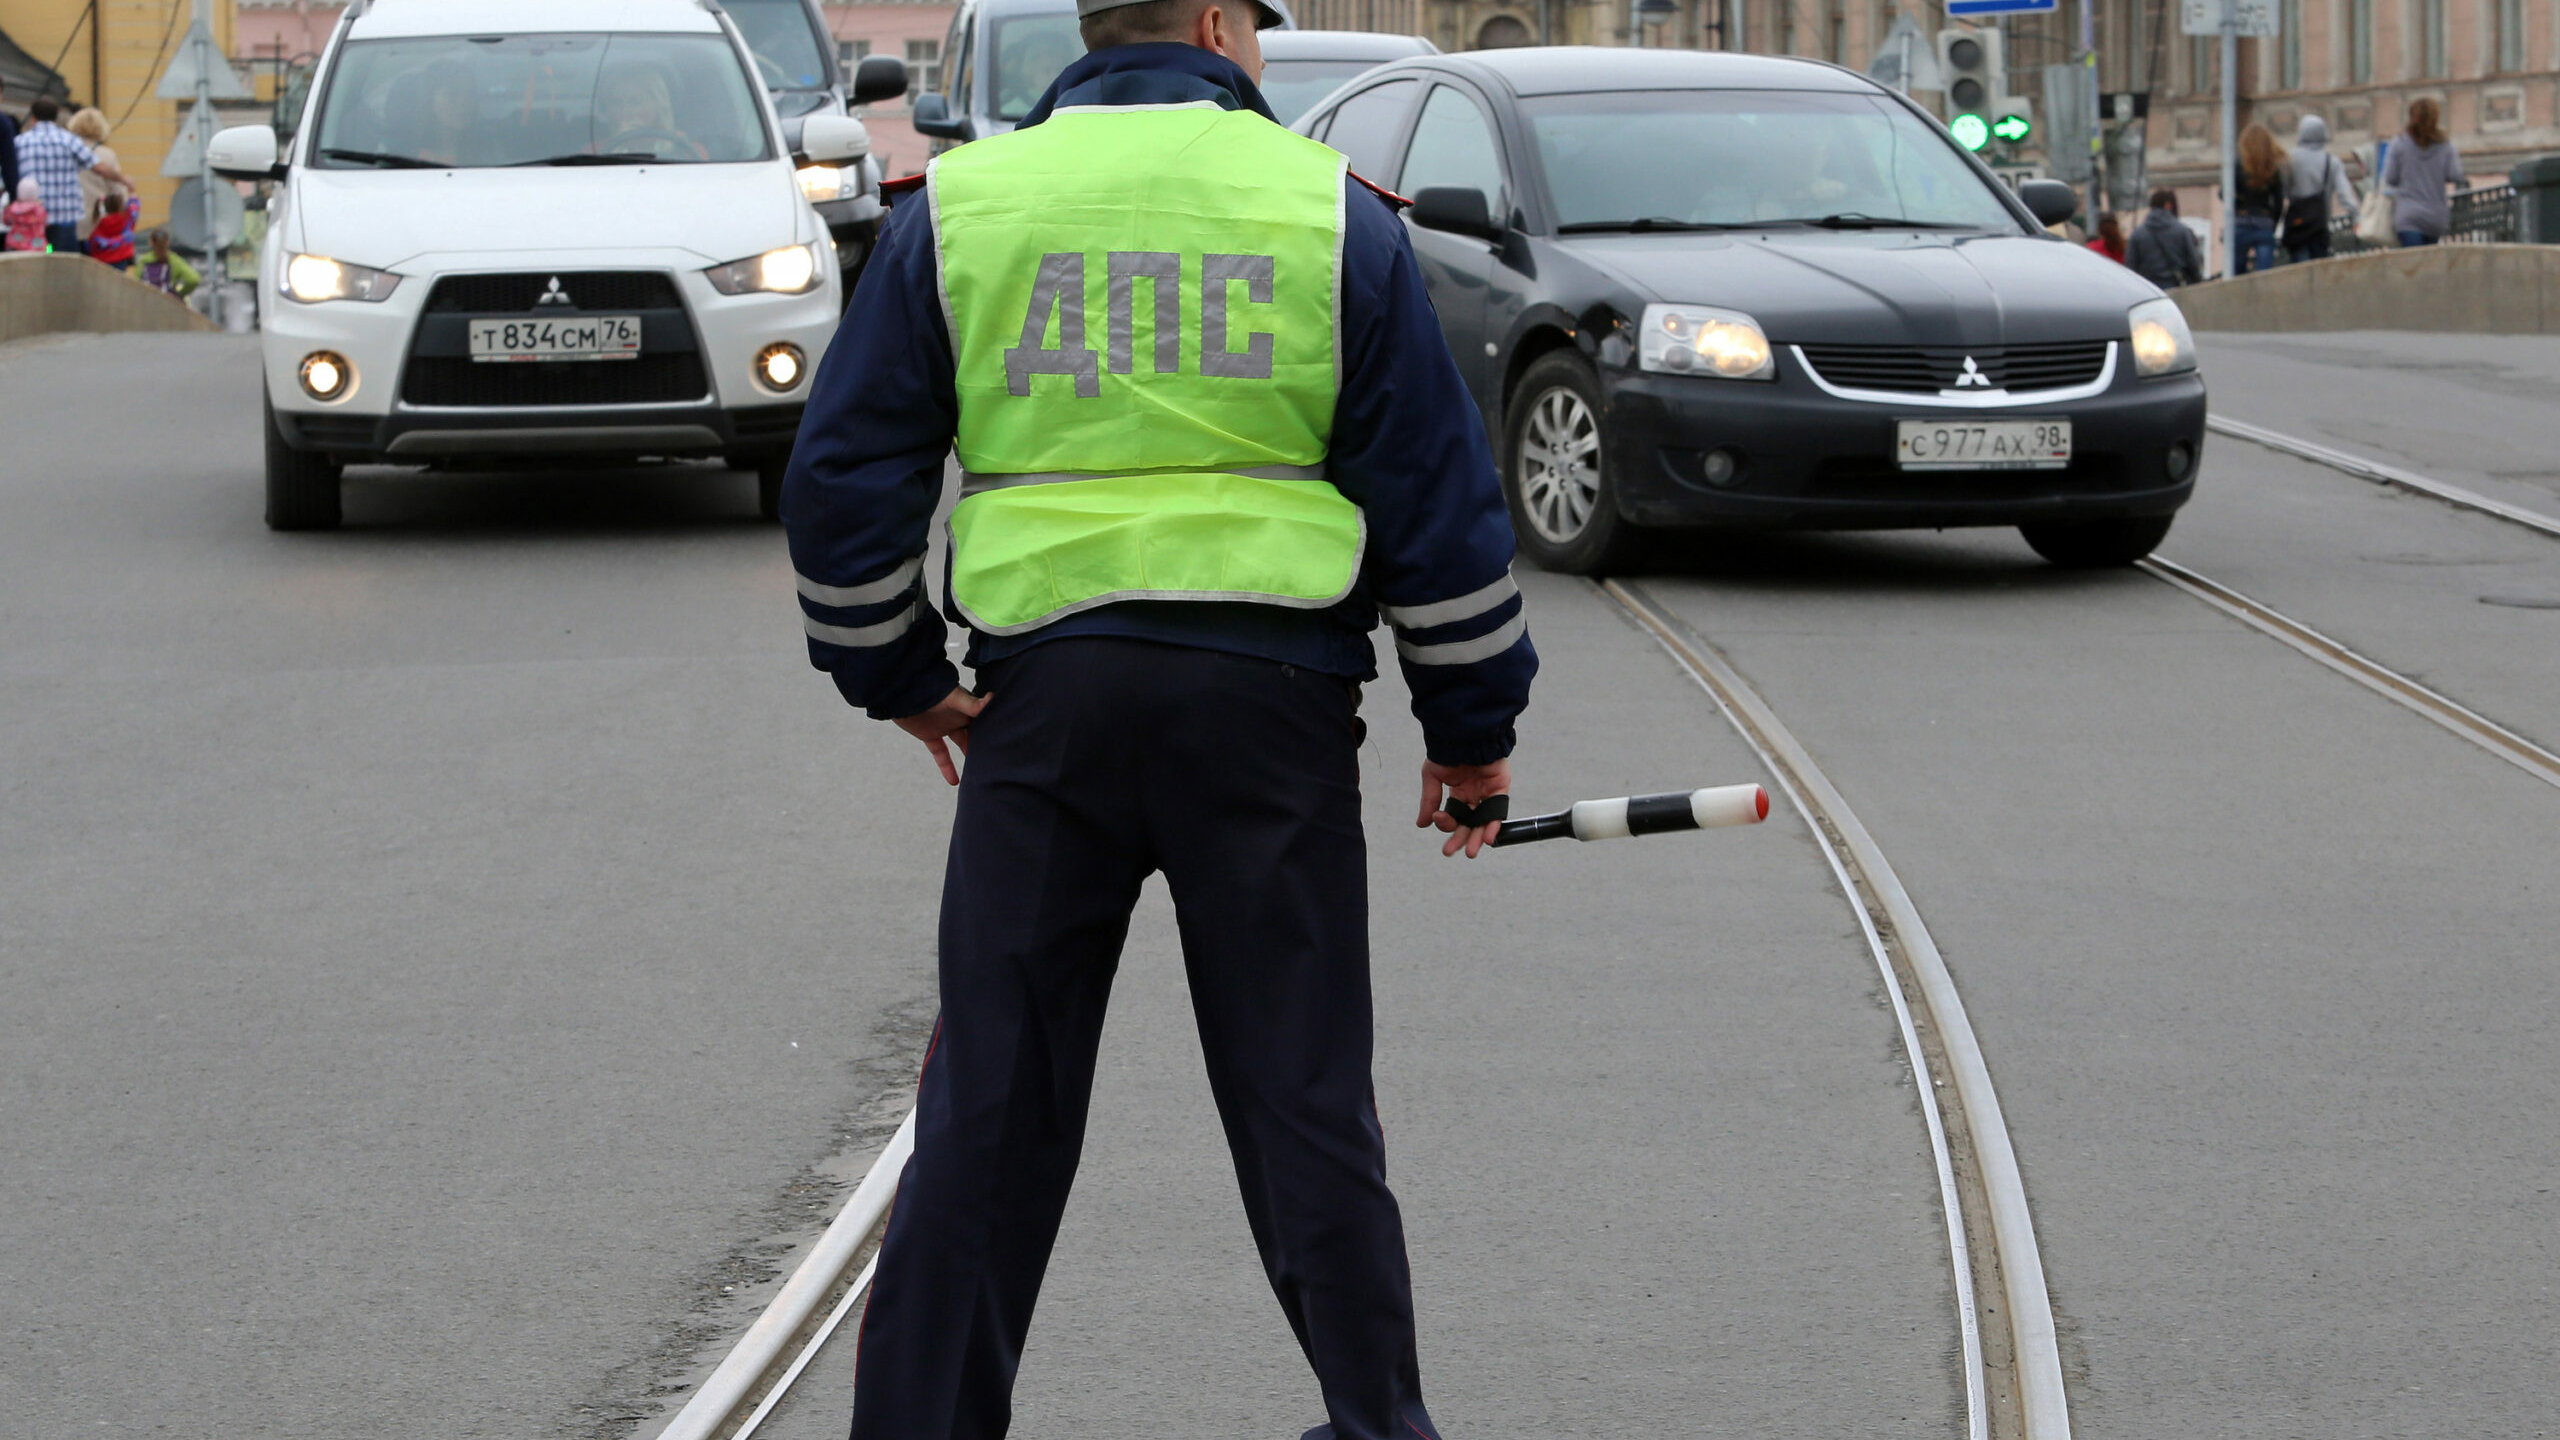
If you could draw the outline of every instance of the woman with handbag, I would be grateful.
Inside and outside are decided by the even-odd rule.
[[[2356,191],[2341,162],[2327,150],[2328,131],[2321,116],[2305,114],[2298,123],[2296,144],[2288,164],[2288,185],[2281,240],[2293,263],[2329,257],[2332,252],[2331,221],[2334,205],[2353,215],[2359,205]]]
[[[2438,244],[2449,225],[2449,188],[2468,184],[2459,155],[2442,130],[2440,105],[2429,97],[2411,102],[2406,132],[2388,150],[2382,182],[2392,201],[2391,229],[2402,248]]]

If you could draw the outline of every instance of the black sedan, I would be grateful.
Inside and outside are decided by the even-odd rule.
[[[1362,176],[1415,199],[1406,216],[1439,318],[1495,439],[1522,544],[1544,566],[1589,574],[1625,561],[1646,530],[1696,526],[1839,529],[2015,525],[2048,560],[2067,565],[2127,564],[2152,550],[2192,491],[2207,410],[2190,332],[2172,301],[2127,269],[2044,230],[2077,208],[2068,186],[2030,181],[2014,193],[1910,101],[1854,73],[1815,62],[1719,53],[1549,48],[1419,57],[1375,69],[1313,110],[1296,128],[1342,149]]]

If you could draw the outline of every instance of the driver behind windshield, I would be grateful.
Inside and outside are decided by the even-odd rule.
[[[600,148],[606,154],[646,154],[663,160],[686,156],[695,160],[708,160],[708,151],[677,126],[671,88],[665,76],[653,67],[633,65],[609,70],[598,84],[596,110],[601,127],[608,137]]]
[[[405,104],[395,104],[394,109],[405,110],[411,141],[406,152],[418,159],[448,166],[466,164],[473,156],[478,105],[471,67],[459,60],[445,59],[428,66],[404,95]]]

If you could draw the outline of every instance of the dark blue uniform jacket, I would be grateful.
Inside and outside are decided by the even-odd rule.
[[[1370,633],[1382,608],[1392,625],[1430,758],[1445,764],[1484,763],[1509,754],[1537,663],[1509,571],[1515,543],[1477,411],[1447,350],[1401,223],[1386,200],[1348,180],[1340,315],[1343,368],[1328,457],[1333,483],[1363,509],[1369,534],[1361,579],[1346,601],[1321,612],[1224,602],[1125,602],[1074,615],[1016,637],[972,635],[967,660],[974,667],[1067,635],[1119,636],[1256,656],[1359,680],[1376,676]],[[783,509],[815,667],[830,672],[847,699],[879,719],[928,710],[957,684],[943,619],[923,602],[922,562],[956,428],[953,352],[937,299],[935,239],[927,205],[898,204],[816,377],[784,488]],[[1270,113],[1252,82],[1226,58],[1184,44],[1140,44],[1091,53],[1069,67],[1021,123],[1038,124],[1058,105],[1196,102]]]

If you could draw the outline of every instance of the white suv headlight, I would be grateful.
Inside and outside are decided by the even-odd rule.
[[[818,283],[825,258],[818,243],[787,246],[761,255],[713,267],[705,272],[715,290],[726,296],[757,292],[795,294],[807,292]]]
[[[830,165],[813,164],[800,167],[795,173],[804,198],[812,203],[826,203],[855,198],[860,192],[860,171]]]
[[[1775,377],[1772,350],[1763,330],[1751,316],[1740,312],[1705,306],[1653,304],[1646,306],[1640,324],[1639,362],[1643,371],[1761,381]]]
[[[380,302],[393,293],[403,277],[391,272],[350,264],[315,254],[291,254],[284,266],[282,288],[287,297],[306,303],[346,300]]]
[[[2164,297],[2140,303],[2129,310],[2131,348],[2138,376],[2149,377],[2196,369],[2197,361],[2192,333],[2180,310],[2171,299]]]

